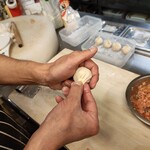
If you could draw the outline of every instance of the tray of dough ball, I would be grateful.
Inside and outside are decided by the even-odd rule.
[[[134,54],[135,50],[135,44],[134,40],[124,38],[120,37],[110,34],[102,32],[99,32],[89,38],[85,43],[83,43],[81,47],[83,51],[84,50],[91,48],[89,47],[95,46],[98,48],[98,52],[95,54],[94,58],[98,59],[111,64],[119,67],[123,67],[127,62],[132,55]]]

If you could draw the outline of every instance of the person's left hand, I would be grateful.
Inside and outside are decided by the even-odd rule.
[[[62,89],[63,86],[70,86],[73,80],[70,80],[71,76],[72,77],[79,66],[83,66],[91,70],[92,74],[92,77],[89,84],[91,89],[95,87],[97,82],[99,79],[99,74],[98,67],[91,59],[95,54],[97,52],[97,48],[92,48],[89,50],[81,51],[77,51],[73,52],[70,54],[63,56],[54,62],[49,64],[49,67],[47,71],[46,79],[45,84],[49,86],[50,88],[55,89]]]

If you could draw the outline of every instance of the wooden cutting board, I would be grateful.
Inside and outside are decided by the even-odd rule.
[[[3,23],[13,21],[15,22],[20,33],[23,41],[24,46],[21,48],[19,48],[17,44],[11,44],[10,51],[10,57],[21,59],[33,60],[35,61],[42,62],[46,62],[52,58],[56,53],[58,49],[58,41],[55,29],[52,23],[45,16],[40,16],[33,15],[29,16],[22,16],[16,17],[2,21],[0,22]]]
[[[95,89],[92,91],[97,103],[99,114],[100,132],[96,136],[77,142],[71,143],[66,146],[71,150],[150,150],[150,128],[141,122],[136,118],[132,114],[128,108],[125,96],[125,92],[127,87],[131,80],[132,80],[139,75],[130,72],[111,65],[95,59],[93,59],[99,67],[100,79]],[[44,119],[48,112],[56,105],[55,98],[56,95],[61,95],[61,91],[55,91],[46,87],[41,87],[41,89],[37,95],[32,99],[26,97],[20,94],[15,91],[9,97],[20,107],[33,118],[38,122],[41,123]],[[55,56],[51,61],[53,61],[62,56],[72,52],[72,51],[65,49]]]

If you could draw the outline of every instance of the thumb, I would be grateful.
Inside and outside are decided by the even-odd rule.
[[[92,47],[87,50],[82,51],[81,53],[84,53],[84,57],[90,58],[94,56],[98,50],[97,47]]]
[[[72,105],[75,104],[80,103],[81,105],[81,99],[83,91],[83,84],[80,82],[73,82],[71,85],[71,87],[68,95],[67,98],[72,104]]]
[[[77,64],[80,64],[85,61],[93,57],[96,53],[98,49],[95,47],[93,47],[87,50],[82,51],[78,51],[78,53],[76,50],[76,54],[79,56],[75,58],[75,61],[79,63]],[[72,56],[72,62],[74,60],[74,56],[75,52]]]

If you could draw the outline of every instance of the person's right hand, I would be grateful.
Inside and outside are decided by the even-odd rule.
[[[60,101],[47,116],[45,120],[37,131],[32,137],[26,147],[26,149],[34,149],[38,150],[41,149],[45,149],[56,150],[65,145],[71,142],[80,140],[94,135],[98,133],[99,129],[98,112],[95,100],[91,93],[90,88],[88,84],[83,85],[78,83],[73,82],[71,85],[68,96]]]
[[[67,55],[65,55],[61,57],[55,61],[49,64],[46,64],[46,69],[44,67],[39,70],[46,71],[46,73],[42,74],[41,77],[44,81],[42,84],[46,85],[53,89],[62,89],[62,87],[67,85],[67,86],[71,87],[70,86],[73,81],[74,80],[70,80],[70,77],[71,79],[78,68],[78,67],[83,66],[91,70],[92,76],[92,77],[89,84],[91,89],[93,89],[96,85],[99,79],[99,69],[96,63],[92,60],[91,59],[96,53],[97,52],[97,48],[90,48],[92,49],[81,51],[75,51]]]

